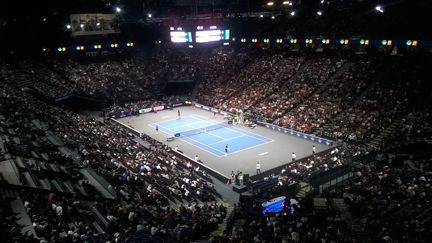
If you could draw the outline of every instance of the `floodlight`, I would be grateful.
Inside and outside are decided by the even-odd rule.
[[[379,5],[375,7],[375,10],[381,13],[385,12],[384,11],[383,7]]]

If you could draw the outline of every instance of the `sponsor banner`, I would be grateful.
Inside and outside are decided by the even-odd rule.
[[[182,106],[185,104],[183,103],[176,103],[178,104],[173,104],[172,107],[177,107]]]
[[[195,103],[194,102],[194,106],[201,109],[213,112],[217,112],[215,113],[220,114],[224,116],[229,115],[229,113],[227,112],[222,111],[215,108],[209,107]]]
[[[165,106],[155,106],[157,107],[153,107],[153,111],[160,111],[165,109]]]
[[[289,129],[270,124],[266,123],[260,123],[264,126],[269,129],[277,131],[282,133],[287,134],[294,136],[317,143],[323,144],[327,146],[333,146],[334,142],[334,141],[318,137],[314,135],[308,134],[307,134]]]
[[[119,20],[117,16],[113,14],[89,13],[84,14],[71,14],[70,16],[71,30],[72,36],[94,35],[109,34],[120,33]]]
[[[140,114],[147,113],[151,112],[152,110],[152,108],[143,108],[145,109],[140,109],[139,112]]]
[[[172,107],[179,107],[185,105],[185,103],[175,103],[177,104],[169,105],[165,105],[153,107],[139,109],[138,114],[134,114],[134,113],[130,111],[126,112],[118,112],[113,114],[112,117],[115,118],[121,118],[125,117],[130,116],[141,114],[149,113],[155,111],[159,111],[167,109],[169,109]]]
[[[132,116],[133,115],[132,112],[125,112],[121,111],[123,112],[119,112],[112,114],[113,119],[114,118],[121,118],[129,116]]]

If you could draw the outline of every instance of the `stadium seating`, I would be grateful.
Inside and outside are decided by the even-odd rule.
[[[148,55],[139,54],[99,60],[66,58],[60,60],[2,59],[0,69],[0,161],[6,161],[16,176],[11,199],[20,199],[36,233],[29,235],[21,234],[9,201],[2,201],[2,229],[11,233],[4,238],[32,242],[36,238],[52,241],[80,241],[103,242],[110,240],[168,242],[197,240],[208,236],[227,217],[227,210],[208,175],[199,170],[191,169],[186,160],[177,158],[165,145],[143,134],[141,138],[150,148],[139,143],[136,136],[117,124],[74,112],[56,103],[56,99],[72,95],[103,96],[114,104],[105,109],[105,117],[111,117],[119,112],[137,114],[140,109],[181,102],[191,98],[197,102],[229,112],[243,111],[247,117],[308,133],[312,133],[338,140],[338,148],[294,162],[252,186],[255,195],[242,201],[238,208],[246,213],[235,215],[234,220],[244,222],[214,241],[299,242],[328,241],[351,242],[361,237],[354,230],[357,225],[375,241],[387,237],[400,241],[420,242],[431,235],[427,228],[431,220],[430,193],[430,154],[423,152],[410,152],[411,159],[399,164],[395,162],[358,163],[352,172],[354,183],[336,189],[344,195],[349,214],[358,219],[358,224],[349,224],[346,216],[333,212],[325,222],[312,215],[307,200],[301,201],[298,209],[302,216],[275,215],[267,218],[257,215],[260,203],[288,191],[306,190],[311,178],[316,178],[363,156],[369,157],[378,153],[396,152],[423,142],[431,136],[429,71],[423,68],[431,63],[428,57],[343,56],[336,54],[291,52],[274,48],[263,49],[226,47],[210,51],[158,49]],[[167,80],[193,79],[197,86],[186,96],[160,96]],[[2,185],[10,185],[12,178],[1,174]],[[340,207],[341,202],[332,200],[333,209]]]

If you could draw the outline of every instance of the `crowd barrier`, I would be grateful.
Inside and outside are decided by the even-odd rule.
[[[348,173],[352,170],[353,164],[351,160],[349,160],[346,163],[335,168],[315,174],[312,174],[309,178],[309,182],[311,186],[316,187],[323,184],[338,178]]]
[[[126,128],[135,135],[138,136],[142,135],[141,134],[141,132],[137,130],[132,127],[125,124],[113,118],[111,118],[111,122],[112,121]]]
[[[191,162],[194,166],[194,167],[198,166],[205,171],[206,171],[206,173],[212,176],[222,182],[226,184],[230,178],[207,166],[205,164],[197,162],[191,158],[184,154],[180,152],[173,150],[172,149],[173,154],[174,152],[178,158],[185,159]]]
[[[227,183],[229,179],[228,177],[209,167],[202,163],[199,163],[194,160],[186,155],[180,152],[173,150],[170,151],[175,154],[178,158],[185,159],[191,162],[194,166],[194,167],[198,166],[202,169],[208,174],[214,177],[223,183]],[[111,118],[112,121],[126,128],[131,132],[137,136],[140,136],[140,132],[137,130],[113,118]]]
[[[271,124],[263,122],[257,122],[257,124],[265,127],[269,129],[283,133],[289,135],[298,137],[307,140],[317,143],[319,143],[328,146],[332,147],[331,146],[335,145],[335,142],[329,139],[318,137],[314,135],[304,133],[290,129],[281,127]],[[218,109],[203,105],[193,102],[193,106],[200,109],[212,112],[216,112],[217,114],[224,115],[232,115],[231,113],[223,111]]]
[[[311,134],[307,134],[290,129],[281,127],[271,124],[262,122],[258,122],[257,124],[272,130],[280,132],[284,134],[293,136],[328,146],[330,148],[316,154],[323,154],[332,149],[332,146],[336,146],[336,143],[334,141],[316,136]],[[140,109],[139,114],[143,114],[167,109],[171,109],[177,107],[188,105],[192,105],[193,107],[225,116],[228,115],[232,115],[231,113],[197,103],[193,103],[187,101],[171,105],[167,105],[159,106],[148,108]],[[174,151],[177,155],[184,158],[189,160],[192,164],[201,166],[206,172],[219,180],[225,184],[229,179],[229,178],[210,168],[203,164],[197,162],[183,154],[178,152]],[[263,172],[263,173],[257,175],[251,176],[251,180],[254,181],[260,180],[271,175],[279,174],[282,168],[283,168],[290,163],[285,163],[285,164]],[[113,116],[112,120],[118,123],[127,128],[135,134],[139,136],[140,132],[114,119],[138,114],[134,114],[126,113],[122,112],[121,114],[116,114],[116,116]],[[297,161],[298,162],[304,160],[312,156],[310,156]]]
[[[126,117],[131,116],[137,116],[137,115],[149,113],[154,112],[165,110],[183,106],[189,105],[192,103],[189,101],[183,101],[185,102],[181,102],[173,104],[169,104],[157,106],[152,107],[142,108],[137,111],[125,111],[115,112],[111,114],[111,118],[117,119]]]
[[[294,162],[287,162],[281,165],[268,170],[264,171],[259,174],[251,176],[250,179],[252,182],[260,180],[262,180],[266,177],[268,177],[274,175],[278,175],[280,174],[282,169],[286,169],[287,165],[291,164],[292,163],[302,163],[303,161],[307,161],[307,159],[312,158],[314,155],[311,155],[304,158],[297,160]],[[329,148],[327,149],[316,154],[315,153],[315,156],[319,156],[324,154],[334,148]]]
[[[214,113],[218,114],[225,116],[228,115],[232,115],[231,113],[227,112],[211,107],[199,104],[199,103],[194,102],[193,104],[193,108],[194,107],[204,110],[212,112],[216,112]]]
[[[280,127],[276,125],[271,124],[262,122],[258,122],[258,124],[272,130],[277,131],[282,133],[300,138],[328,146],[332,147],[335,143],[335,142],[329,139],[318,137],[312,134],[308,134],[297,131],[291,129]]]

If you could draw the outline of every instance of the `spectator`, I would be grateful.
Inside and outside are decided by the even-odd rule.
[[[259,162],[257,162],[256,167],[256,174],[260,174],[262,172],[260,170],[261,166]]]

